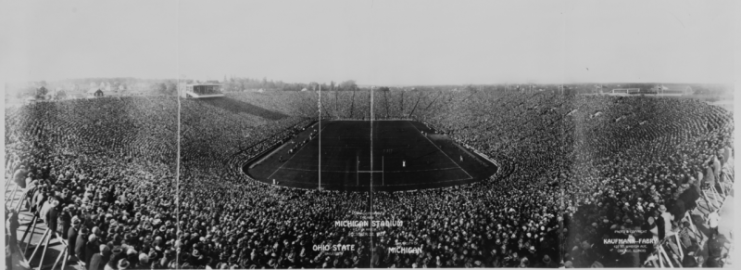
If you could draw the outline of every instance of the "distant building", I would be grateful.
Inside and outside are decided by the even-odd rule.
[[[658,85],[651,89],[661,95],[673,95],[677,96],[690,95],[694,93],[694,91],[691,86],[686,85],[682,86],[670,86]]]
[[[104,97],[104,92],[100,89],[92,89],[87,92],[87,98],[99,98]]]
[[[190,83],[188,84],[184,84],[179,87],[179,95],[184,98],[190,98],[194,99],[209,98],[223,97],[225,96],[221,89],[222,89],[220,84],[212,83],[206,83],[208,84],[200,83]]]
[[[621,95],[638,94],[642,91],[641,90],[640,88],[615,88],[614,90],[613,88],[611,94],[616,95]]]

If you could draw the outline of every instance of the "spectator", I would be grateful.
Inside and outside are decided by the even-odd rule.
[[[718,228],[720,219],[720,217],[717,210],[714,210],[709,213],[707,217],[707,221],[710,232],[710,239],[714,239],[718,236],[719,232]]]

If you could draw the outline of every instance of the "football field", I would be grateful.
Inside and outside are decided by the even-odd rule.
[[[430,131],[424,124],[412,121],[324,121],[321,126],[315,125],[300,134],[284,145],[276,149],[255,163],[246,165],[244,171],[257,180],[270,183],[275,179],[280,185],[305,188],[318,188],[320,179],[323,189],[361,191],[380,190],[390,191],[449,186],[474,182],[490,176],[497,171],[495,165],[457,145],[445,136],[435,135],[426,136]],[[321,136],[321,149],[318,137]]]

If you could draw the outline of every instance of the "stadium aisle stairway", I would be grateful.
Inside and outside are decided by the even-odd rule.
[[[43,255],[44,244],[40,242],[48,227],[43,221],[37,220],[35,225],[32,223],[34,214],[29,211],[24,205],[19,213],[18,218],[20,226],[17,231],[17,245],[12,248],[12,269],[36,269],[47,270],[52,269],[56,260],[66,247],[60,240],[60,238],[55,238],[49,241],[47,250]],[[6,197],[6,204],[8,209],[17,210],[23,195],[22,189],[19,189],[12,197]],[[68,257],[64,270],[85,270],[85,268],[77,264],[77,259]],[[6,190],[6,196],[11,195],[17,186],[15,183],[11,183]],[[29,261],[28,259],[39,245],[41,245],[33,259]],[[28,229],[28,234],[25,241],[20,241]],[[62,262],[60,261],[54,269],[61,269]]]
[[[720,183],[728,191],[723,194],[723,192],[719,192],[714,188],[703,188],[701,196],[697,201],[697,207],[682,220],[691,222],[691,230],[698,241],[700,248],[699,254],[704,258],[703,263],[710,257],[709,250],[717,248],[721,250],[721,254],[725,253],[729,253],[733,238],[732,230],[733,224],[732,220],[723,222],[722,219],[733,215],[733,204],[734,200],[733,179],[727,172],[724,176],[724,181]],[[680,264],[681,260],[686,254],[683,254],[682,247],[686,247],[677,239],[677,232],[673,232],[657,245],[655,250],[643,265],[663,268],[664,267],[682,267]],[[709,214],[717,210],[721,218],[719,225],[719,235],[714,239],[710,239],[710,231],[707,220]],[[732,263],[730,255],[723,259],[724,263],[724,267],[730,267]],[[731,166],[722,168],[725,172],[734,171]],[[673,251],[672,244],[679,248],[678,253]],[[679,258],[680,262],[678,262],[673,258]]]

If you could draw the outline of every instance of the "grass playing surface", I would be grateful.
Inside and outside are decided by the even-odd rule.
[[[317,188],[321,177],[321,185],[324,189],[362,191],[377,190],[391,191],[450,186],[474,182],[488,177],[495,173],[497,169],[495,165],[455,144],[452,140],[440,135],[424,135],[429,129],[422,123],[411,121],[322,121],[321,134],[321,155],[319,151],[319,136],[310,137],[311,132],[320,128],[315,125],[301,133],[292,140],[252,163],[245,166],[244,171],[257,180],[272,184],[273,178],[281,185],[305,188]],[[294,154],[289,154],[290,149],[294,149]]]

